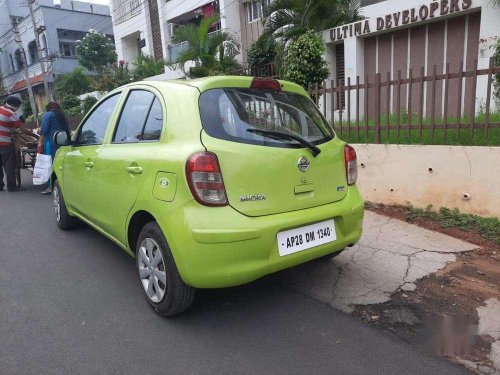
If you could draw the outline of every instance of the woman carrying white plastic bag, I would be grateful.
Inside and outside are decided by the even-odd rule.
[[[51,164],[55,156],[58,147],[53,140],[54,134],[58,131],[65,131],[69,133],[69,129],[68,122],[65,115],[60,106],[57,102],[49,102],[46,107],[46,111],[42,118],[38,148],[43,151],[44,156],[48,156]],[[40,193],[44,194],[51,194],[50,173],[50,169],[46,182],[49,182],[48,188]],[[37,164],[38,162],[38,155],[37,156]]]
[[[52,156],[38,153],[36,157],[36,161],[35,166],[33,172],[33,185],[42,185],[48,182],[50,178],[52,169]]]

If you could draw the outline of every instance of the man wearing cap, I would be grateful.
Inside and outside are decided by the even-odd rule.
[[[18,128],[24,123],[20,117],[16,112],[23,102],[18,98],[14,96],[10,96],[6,98],[5,105],[0,106],[0,191],[4,189],[3,172],[4,169],[7,179],[7,190],[10,192],[16,192],[25,190],[17,187],[16,182],[15,168],[16,166],[16,158],[14,146],[11,137],[11,131]]]

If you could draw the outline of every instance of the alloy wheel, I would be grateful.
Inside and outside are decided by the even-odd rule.
[[[164,259],[159,245],[154,239],[147,237],[141,243],[138,253],[137,258],[139,274],[143,287],[148,297],[152,302],[159,303],[164,297],[166,289],[166,272]]]

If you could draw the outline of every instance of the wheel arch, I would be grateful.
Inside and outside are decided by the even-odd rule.
[[[145,225],[151,222],[157,222],[156,218],[149,212],[144,210],[138,210],[131,216],[128,222],[127,229],[127,243],[130,250],[134,255],[135,253],[137,240],[142,229]]]
[[[53,186],[54,182],[59,179],[58,178],[57,174],[53,171],[51,174],[50,181],[51,179],[51,186]]]

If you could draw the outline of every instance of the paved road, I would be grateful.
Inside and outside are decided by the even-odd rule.
[[[337,310],[282,286],[271,277],[244,287],[199,293],[194,307],[183,316],[168,320],[157,316],[144,301],[136,276],[133,259],[111,242],[87,227],[68,232],[59,231],[53,219],[50,197],[42,196],[35,190],[20,193],[0,192],[0,374],[127,374],[131,373],[164,374],[442,374],[463,374],[466,370],[442,360],[428,357],[388,333],[376,330]]]

